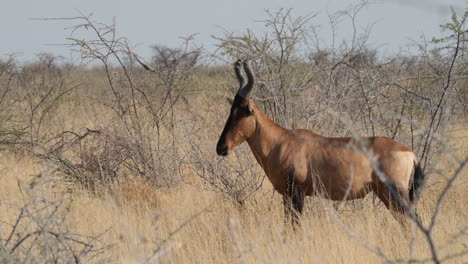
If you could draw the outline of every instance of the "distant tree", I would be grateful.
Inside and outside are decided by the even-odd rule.
[[[320,51],[315,52],[310,54],[310,58],[312,62],[316,65],[320,65],[325,63],[329,63],[330,61],[330,57],[331,53],[328,51],[318,50]]]
[[[373,65],[376,63],[377,59],[377,51],[373,49],[363,49],[349,54],[349,63],[355,67],[361,67],[367,65]]]
[[[170,68],[175,68],[181,66],[190,68],[196,65],[200,57],[201,53],[199,50],[188,52],[183,50],[179,48],[170,48],[165,46],[159,45],[152,46],[154,54],[152,58],[152,63],[159,67]]]
[[[62,59],[64,57],[58,56],[56,56],[50,53],[43,52],[36,55],[38,59],[40,64],[47,66],[48,69],[50,69],[56,66],[58,60]]]

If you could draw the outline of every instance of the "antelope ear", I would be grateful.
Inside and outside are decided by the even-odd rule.
[[[233,105],[233,99],[228,97],[226,97],[226,99],[231,106]]]
[[[252,107],[251,106],[250,101],[248,105],[249,114],[253,114],[254,111]]]

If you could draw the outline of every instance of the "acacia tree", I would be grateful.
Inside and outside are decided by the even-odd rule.
[[[297,122],[291,113],[303,111],[297,111],[301,104],[296,101],[311,80],[311,73],[307,73],[308,69],[304,61],[299,55],[299,49],[306,39],[305,30],[308,24],[315,15],[293,17],[292,9],[281,9],[277,11],[266,10],[267,19],[263,21],[267,32],[263,35],[257,35],[248,29],[244,35],[235,35],[227,31],[220,37],[214,37],[218,42],[218,52],[223,56],[227,56],[231,62],[239,58],[247,58],[256,62],[253,67],[258,79],[258,88],[254,95],[263,105],[265,110],[272,118],[276,122],[284,126],[295,127]]]
[[[75,26],[70,27],[71,35],[67,38],[72,49],[78,52],[85,62],[97,62],[102,66],[107,80],[106,91],[110,96],[106,101],[95,99],[112,112],[115,119],[111,124],[104,124],[100,127],[88,129],[83,133],[71,131],[64,131],[52,137],[41,147],[40,156],[58,163],[63,173],[73,179],[84,179],[88,186],[94,186],[93,181],[106,183],[115,181],[129,173],[142,177],[157,186],[167,186],[179,181],[179,167],[183,162],[178,156],[175,134],[177,119],[176,109],[184,95],[187,86],[186,82],[199,68],[196,63],[201,53],[201,48],[194,45],[192,36],[184,39],[181,49],[171,53],[166,49],[160,49],[159,59],[167,60],[152,65],[132,51],[132,47],[129,41],[117,34],[115,21],[110,25],[94,21],[92,16],[81,15],[67,20],[76,22]],[[65,154],[70,148],[78,152],[78,161],[68,158]],[[166,133],[172,134],[172,138],[162,137]],[[86,38],[81,37],[85,32],[89,33]]]
[[[417,58],[410,63],[399,55],[387,58],[377,56],[377,50],[368,47],[367,43],[372,27],[359,31],[356,22],[357,17],[365,2],[357,6],[329,17],[333,35],[340,22],[349,21],[354,33],[351,38],[337,45],[333,44],[329,50],[318,47],[317,34],[307,34],[306,26],[311,17],[294,17],[291,10],[282,9],[275,12],[267,12],[267,18],[264,22],[268,33],[263,35],[255,34],[250,30],[240,35],[225,31],[223,36],[214,38],[218,41],[218,54],[233,62],[237,57],[255,60],[254,68],[259,81],[253,97],[274,121],[288,128],[303,126],[320,131],[327,131],[329,136],[372,136],[385,135],[413,148],[417,154],[425,173],[437,178],[434,164],[444,156],[452,157],[447,145],[450,139],[444,134],[450,127],[449,120],[457,116],[465,117],[467,87],[466,82],[466,35],[468,31],[465,24],[467,11],[460,17],[453,11],[451,21],[441,27],[447,33],[446,37],[422,44]],[[440,262],[439,250],[433,236],[433,232],[447,193],[462,173],[467,162],[466,157],[451,159],[455,170],[443,184],[439,192],[434,192],[436,205],[430,216],[429,225],[414,215],[414,210],[397,197],[401,204],[406,207],[415,226],[421,231],[430,247],[433,261]],[[300,51],[312,44],[309,56],[301,56]],[[464,231],[452,235],[455,242]],[[368,247],[376,252],[383,253],[378,247]],[[376,169],[380,166],[374,163]]]

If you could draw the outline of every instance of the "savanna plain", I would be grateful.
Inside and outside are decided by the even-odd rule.
[[[13,56],[0,58],[0,263],[7,263],[276,263],[341,263],[418,262],[468,263],[468,174],[465,166],[468,155],[468,73],[466,13],[448,19],[446,38],[423,43],[413,53],[381,57],[366,45],[366,32],[336,48],[322,50],[311,44],[310,34],[301,35],[310,21],[306,17],[294,16],[290,9],[267,12],[266,35],[257,36],[250,32],[239,36],[228,33],[217,38],[219,48],[216,54],[207,54],[187,37],[180,48],[154,47],[154,57],[146,61],[133,53],[125,40],[119,38],[114,26],[99,24],[90,17],[77,18],[77,27],[69,41],[87,64],[72,64],[50,54],[40,54],[35,62],[21,63]],[[423,165],[426,180],[415,207],[421,219],[422,230],[412,221],[412,237],[405,237],[398,223],[380,201],[370,193],[364,200],[334,202],[318,197],[307,197],[300,225],[294,230],[285,224],[282,197],[276,193],[245,143],[224,158],[216,155],[215,146],[231,108],[225,97],[233,98],[238,86],[231,64],[238,58],[251,58],[257,80],[252,98],[271,119],[288,128],[306,128],[324,136],[388,136],[413,149]],[[84,26],[96,36],[88,39],[78,37]],[[305,55],[301,45],[311,45],[310,53]]]

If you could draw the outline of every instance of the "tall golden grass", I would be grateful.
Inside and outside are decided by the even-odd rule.
[[[254,182],[262,182],[261,187],[241,203],[201,177],[199,162],[215,160],[214,147],[229,111],[224,97],[235,90],[230,69],[211,67],[192,76],[178,87],[186,97],[174,106],[175,117],[168,114],[157,131],[162,143],[171,147],[164,149],[153,146],[156,129],[148,108],[157,107],[160,99],[168,94],[162,92],[161,80],[137,68],[127,80],[121,69],[111,69],[109,76],[115,83],[110,84],[101,68],[67,70],[42,68],[36,73],[25,70],[12,82],[17,90],[3,102],[11,105],[13,110],[6,110],[0,101],[0,114],[8,117],[0,128],[28,128],[25,141],[29,146],[5,148],[0,155],[0,243],[14,233],[15,244],[29,231],[34,230],[34,219],[23,219],[16,229],[15,224],[25,205],[33,212],[41,210],[42,201],[59,201],[58,221],[44,220],[46,224],[56,224],[64,232],[98,239],[100,245],[106,245],[98,256],[83,256],[83,262],[152,263],[162,262],[177,263],[357,263],[431,261],[431,251],[424,235],[413,226],[413,239],[406,239],[398,223],[378,199],[371,194],[362,200],[339,203],[308,196],[300,227],[295,232],[284,222],[282,198],[276,193],[256,162],[250,173]],[[126,140],[149,153],[145,158],[173,147],[168,158],[178,175],[159,175],[156,169],[144,174],[126,167],[118,171],[118,179],[97,185],[92,191],[57,172],[58,163],[33,147],[59,142],[62,131],[83,131],[84,127],[101,131],[103,138],[108,131],[118,133],[110,144]],[[423,224],[427,226],[437,205],[437,200],[448,181],[456,172],[458,164],[453,160],[464,160],[468,155],[468,128],[465,113],[457,113],[465,103],[460,96],[457,107],[440,115],[443,123],[431,150],[435,154],[428,164],[427,181],[417,206]],[[441,260],[448,263],[468,263],[468,175],[465,167],[444,200],[432,236]],[[297,121],[298,125],[315,128],[317,133],[329,136],[348,136],[354,132],[364,135],[370,135],[367,119],[361,114],[365,104],[357,105],[362,96],[359,86],[353,86],[349,94],[330,98],[331,104],[311,116],[307,107]],[[422,128],[429,123],[430,117],[424,106],[400,99],[409,96],[398,89],[384,89],[374,104],[377,111],[368,115],[383,118],[375,121],[376,133],[389,135],[397,125],[401,129],[393,134],[403,144],[422,139],[417,122]],[[237,153],[240,157],[228,157],[219,164],[234,164],[232,170],[220,172],[235,179],[236,164],[255,160],[245,145]],[[297,104],[307,105],[328,97],[322,94],[323,87],[312,85],[295,97],[303,100]],[[0,261],[17,262],[15,255],[32,254],[28,260],[42,262],[49,260],[39,246],[34,252],[0,252]],[[99,153],[102,141],[98,137],[86,149],[87,158],[94,159],[106,158]],[[179,177],[175,184],[166,186],[151,181],[150,177],[167,179]],[[62,152],[71,162],[81,159],[79,149]],[[23,244],[48,244],[47,239],[36,234]],[[351,128],[338,115],[353,112],[356,120]],[[424,89],[428,96],[438,97],[439,83]],[[125,107],[118,108],[111,87],[121,93]],[[98,182],[104,163],[98,163],[90,172]],[[132,102],[135,87],[143,89],[137,103]],[[53,101],[65,90],[79,83],[79,87]],[[457,86],[462,91],[467,90],[461,79]],[[334,106],[346,106],[334,115]],[[197,161],[192,156],[206,155]],[[10,85],[9,75],[2,78]],[[374,93],[374,83],[367,88]],[[131,77],[135,86],[128,87]],[[124,125],[128,130],[118,134]],[[80,244],[67,248],[70,252]],[[400,108],[399,103],[406,104],[406,108]],[[330,79],[327,74],[318,78]],[[0,247],[12,251],[11,247]],[[343,103],[345,97],[351,100]]]
[[[184,182],[172,188],[153,188],[139,178],[129,178],[96,196],[79,187],[45,180],[51,178],[50,167],[25,153],[12,153],[6,152],[0,155],[0,221],[13,223],[18,214],[18,209],[33,199],[64,200],[60,213],[65,219],[64,228],[73,233],[92,236],[107,231],[99,238],[111,247],[98,258],[88,261],[99,262],[104,259],[119,263],[167,262],[175,263],[374,263],[383,261],[383,255],[390,260],[398,262],[414,258],[429,261],[431,257],[427,242],[420,232],[416,230],[414,241],[406,240],[398,224],[384,206],[370,195],[365,200],[345,203],[337,212],[331,202],[318,198],[308,198],[299,229],[293,233],[284,223],[281,197],[274,192],[269,182],[265,181],[260,190],[253,195],[244,206],[240,206],[211,189],[208,184],[189,172]],[[441,259],[466,250],[468,246],[467,228],[468,196],[468,177],[466,168],[445,200],[433,234]],[[428,223],[435,206],[435,200],[445,183],[439,176],[437,181],[430,176],[417,208],[424,223]],[[447,136],[458,149],[455,154],[461,157],[466,157],[468,132],[467,124],[461,124]],[[90,125],[90,121],[70,110],[63,113],[62,122]],[[449,160],[441,160],[439,165],[440,173],[448,178],[455,172]],[[467,263],[468,257],[464,256],[447,259],[447,263]],[[12,230],[10,225],[0,225],[0,236],[5,236]],[[452,237],[463,232],[457,238]]]

